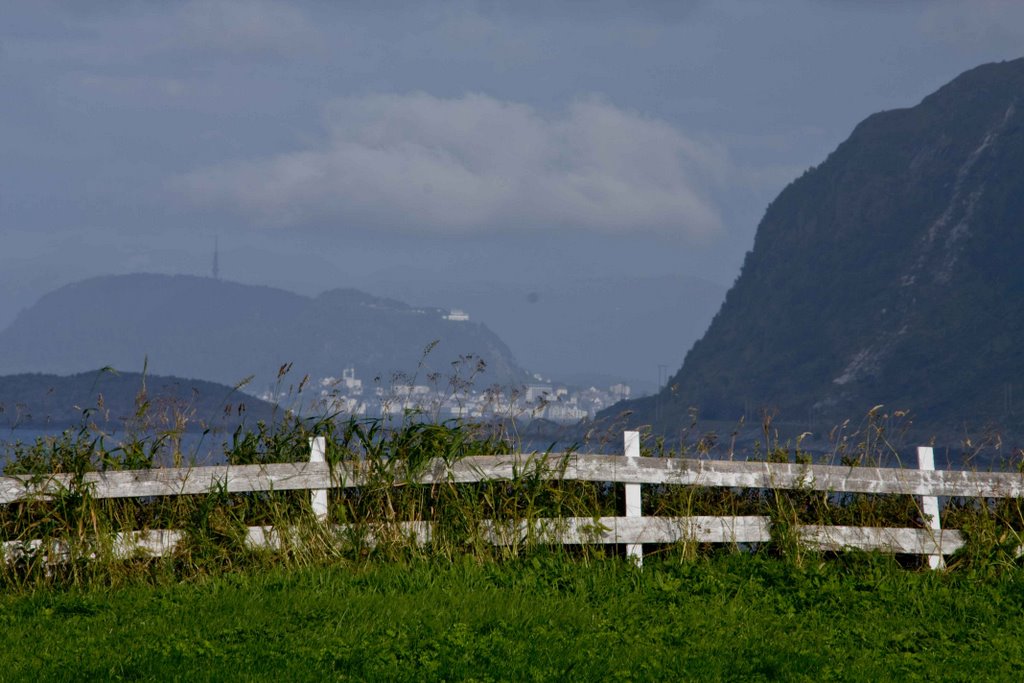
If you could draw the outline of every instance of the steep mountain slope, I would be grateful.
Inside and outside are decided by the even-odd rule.
[[[446,320],[441,309],[417,308],[353,290],[332,290],[313,299],[277,289],[188,276],[130,275],[95,278],[57,289],[20,314],[11,326],[0,334],[0,373],[37,372],[72,373],[109,365],[121,369],[141,369],[145,358],[152,372],[208,379],[232,385],[251,375],[257,376],[247,390],[261,390],[276,381],[279,366],[294,362],[291,382],[308,373],[313,377],[338,376],[346,366],[352,366],[366,382],[379,375],[386,386],[395,372],[416,373],[426,347],[437,340],[421,371],[421,379],[432,371],[450,375],[453,361],[470,354],[488,363],[483,382],[523,382],[525,375],[501,340],[479,323]]]
[[[869,116],[824,162],[788,186],[768,208],[741,272],[704,337],[697,342],[660,396],[617,407],[634,409],[636,421],[657,421],[659,430],[670,430],[693,405],[709,418],[732,419],[767,408],[777,409],[782,418],[820,422],[861,416],[876,403],[911,410],[919,424],[951,429],[990,422],[1019,425],[1024,407],[1024,271],[1019,266],[1024,256],[1024,58],[968,71],[914,107]]]

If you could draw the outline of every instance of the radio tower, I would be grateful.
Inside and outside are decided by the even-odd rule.
[[[219,279],[219,244],[218,239],[219,238],[215,237],[215,247],[213,255],[212,270],[212,276],[215,280]]]

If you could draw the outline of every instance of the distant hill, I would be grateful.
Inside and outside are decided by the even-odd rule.
[[[690,405],[711,419],[731,420],[767,409],[778,411],[779,418],[819,425],[862,416],[875,404],[911,411],[917,426],[934,432],[963,433],[989,424],[1019,431],[1024,424],[1024,224],[1024,58],[969,70],[912,108],[877,113],[864,121],[824,162],[788,186],[768,208],[739,277],[705,335],[689,350],[682,367],[659,396],[619,405],[607,414],[631,408],[634,421],[654,423],[656,431],[671,432],[684,422]]]
[[[241,422],[254,423],[259,419],[269,423],[283,415],[282,411],[271,404],[243,394],[229,386],[198,380],[97,370],[70,376],[30,374],[0,376],[0,430],[59,428],[80,424],[87,409],[90,421],[119,428],[132,421],[141,426],[147,424],[158,429],[173,427],[177,424],[188,431],[200,431],[206,428],[232,428]]]
[[[693,343],[703,334],[725,296],[726,287],[684,274],[665,276],[634,276],[616,273],[596,274],[591,278],[572,281],[556,286],[544,282],[526,283],[480,282],[472,283],[403,281],[399,276],[375,283],[372,291],[416,304],[427,303],[462,308],[492,329],[515,350],[517,358],[529,369],[560,381],[582,386],[603,386],[622,381],[632,384],[635,391],[654,391],[659,379],[659,366],[676,369]]]
[[[314,378],[338,375],[350,365],[368,385],[377,376],[386,387],[395,372],[417,373],[423,382],[431,371],[447,377],[461,356],[474,355],[468,366],[483,358],[487,366],[481,380],[486,383],[521,383],[526,377],[503,342],[478,322],[445,320],[443,309],[410,306],[350,289],[329,291],[312,298],[273,288],[248,285],[199,277],[140,274],[94,278],[66,286],[43,296],[35,305],[24,311],[0,335],[0,373],[46,372],[68,374],[105,366],[140,371],[146,358],[151,372],[207,379],[232,385],[254,374],[256,379],[245,390],[260,391],[276,383],[278,369],[285,363],[295,364],[285,383],[297,384],[306,372]],[[437,340],[436,348],[424,359],[424,349]]]

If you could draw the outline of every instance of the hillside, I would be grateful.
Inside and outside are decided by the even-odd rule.
[[[69,376],[27,374],[0,376],[0,428],[5,430],[36,429],[72,426],[80,423],[86,410],[90,411],[89,420],[121,428],[128,421],[134,421],[142,403],[146,403],[145,418],[155,428],[175,427],[176,422],[189,431],[199,431],[208,428],[232,428],[242,421],[253,423],[259,419],[269,423],[283,414],[274,405],[243,394],[229,386],[198,380],[96,370]]]
[[[69,374],[109,365],[121,370],[141,369],[146,358],[151,372],[195,377],[232,385],[255,374],[246,391],[262,391],[277,382],[278,369],[285,363],[295,364],[286,382],[297,383],[306,372],[312,377],[337,376],[349,365],[369,384],[377,376],[387,386],[395,372],[416,373],[426,346],[438,340],[419,373],[422,381],[433,370],[446,377],[459,357],[471,354],[487,363],[482,382],[519,383],[526,377],[503,342],[480,323],[447,321],[441,309],[417,308],[353,290],[333,290],[312,298],[277,289],[197,277],[137,274],[96,278],[68,285],[46,295],[0,334],[0,374],[43,372]]]
[[[1009,62],[985,65],[965,73],[912,108],[882,112],[867,118],[824,162],[789,185],[767,209],[741,273],[707,331],[688,353],[682,367],[659,396],[617,406],[611,413],[632,409],[635,421],[653,423],[661,433],[676,430],[692,405],[708,418],[731,420],[769,408],[785,419],[821,425],[863,416],[875,404],[911,411],[919,428],[962,433],[991,424],[1019,430],[1024,418],[1024,351],[1017,340],[1024,336],[1024,272],[1019,268],[1024,242],[1024,58]]]
[[[634,276],[616,273],[596,273],[588,279],[576,279],[556,286],[550,282],[508,283],[495,281],[471,283],[404,281],[397,277],[384,279],[374,285],[374,291],[417,304],[428,303],[463,308],[494,331],[515,350],[517,357],[529,368],[557,380],[580,386],[603,386],[622,381],[633,385],[634,391],[653,391],[657,385],[659,365],[677,368],[688,349],[705,331],[726,293],[723,286],[683,274],[667,276]],[[580,353],[580,339],[586,339],[586,354]]]

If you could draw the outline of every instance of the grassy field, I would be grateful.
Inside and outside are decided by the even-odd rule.
[[[834,496],[806,491],[657,486],[645,492],[645,515],[766,515],[772,521],[772,539],[755,550],[687,544],[655,550],[641,570],[592,546],[554,551],[536,542],[500,548],[480,540],[483,522],[620,514],[622,487],[554,479],[543,462],[504,481],[418,485],[411,476],[439,456],[450,463],[476,453],[510,452],[514,444],[486,426],[408,421],[394,429],[378,421],[335,422],[324,419],[237,431],[224,446],[227,463],[252,464],[307,461],[310,435],[326,434],[329,462],[358,462],[373,475],[364,487],[332,491],[328,520],[357,529],[350,537],[330,536],[313,516],[307,491],[231,493],[213,486],[207,495],[98,499],[82,481],[88,472],[145,469],[179,457],[176,433],[114,441],[86,424],[63,435],[15,447],[4,473],[44,477],[54,471],[71,475],[67,490],[0,506],[0,541],[27,544],[0,565],[0,680],[511,680],[1020,680],[1024,665],[1024,571],[1016,554],[1024,532],[1024,500],[949,500],[941,513],[945,525],[963,530],[968,543],[943,572],[922,571],[888,557],[851,552],[827,558],[795,542],[794,523],[915,528],[923,523],[918,502],[909,495]],[[140,529],[181,529],[183,542],[163,559],[124,559],[112,551],[112,533]],[[877,462],[888,444],[880,427],[838,454],[850,466]],[[290,529],[289,541],[275,551],[255,550],[245,542],[251,524]],[[429,521],[438,529],[431,543],[420,548],[388,525],[404,520]],[[807,454],[775,445],[759,453],[761,459],[800,462]],[[702,455],[701,447],[664,454],[656,442],[650,455]]]
[[[686,561],[653,559],[641,571],[617,559],[576,560],[544,555],[507,563],[416,561],[408,563],[338,564],[294,570],[253,569],[183,582],[129,585],[115,589],[41,590],[0,597],[0,630],[5,635],[0,664],[3,680],[137,679],[142,680],[631,680],[882,680],[1019,680],[1024,661],[1024,640],[1018,636],[1024,612],[1024,571],[1010,567],[997,577],[907,571],[888,559],[855,554],[799,567],[785,560],[731,553]]]

